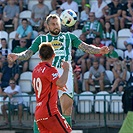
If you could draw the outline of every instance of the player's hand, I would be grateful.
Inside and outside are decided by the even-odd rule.
[[[9,54],[8,53],[7,59],[11,61],[12,62],[16,61],[18,58],[18,56],[13,53]]]
[[[104,46],[100,48],[100,54],[108,54],[109,52],[109,48],[106,46]]]
[[[62,63],[60,64],[62,64],[62,68],[65,70],[69,70],[69,63],[63,60],[62,59]]]

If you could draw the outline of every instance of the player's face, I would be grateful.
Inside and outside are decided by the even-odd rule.
[[[49,32],[53,35],[58,35],[60,33],[61,29],[61,27],[60,20],[59,20],[55,18],[53,19],[51,18],[48,24],[48,26]]]

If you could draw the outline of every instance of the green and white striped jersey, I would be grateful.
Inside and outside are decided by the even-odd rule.
[[[78,37],[73,34],[69,32],[66,33],[60,32],[61,33],[57,36],[53,36],[49,33],[45,35],[41,35],[36,38],[33,42],[33,43],[29,49],[33,51],[35,54],[38,51],[39,47],[39,45],[43,42],[51,42],[55,50],[55,58],[53,62],[53,66],[57,67],[55,68],[60,68],[61,66],[61,61],[62,59],[69,62],[70,64],[71,62],[71,51],[72,47],[74,47],[78,48],[78,47],[81,43],[82,42]]]

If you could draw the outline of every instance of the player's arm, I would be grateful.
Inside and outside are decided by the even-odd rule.
[[[107,54],[109,51],[108,47],[104,46],[102,48],[94,46],[95,45],[91,45],[84,43],[86,42],[83,42],[77,47],[87,53],[94,54]]]
[[[72,46],[80,49],[87,53],[94,54],[107,54],[109,52],[109,48],[107,46],[103,46],[102,48],[94,46],[94,45],[87,44],[79,39],[78,37],[71,33],[68,34],[70,35],[72,42]]]
[[[24,61],[22,60],[27,60],[33,55],[33,51],[28,49],[28,50],[25,51],[20,53],[16,54],[18,60]]]
[[[69,68],[69,64],[67,62],[63,61],[62,67],[63,69],[63,73],[60,78],[56,81],[56,85],[61,88],[63,88],[65,85],[67,81],[68,77]]]
[[[15,54],[17,53],[14,53],[8,54],[8,59],[11,61],[20,60],[21,61],[28,60],[32,55],[38,51],[39,47],[39,46],[41,43],[41,37],[39,36],[33,41],[32,45],[28,48],[29,49],[23,52]]]
[[[20,53],[12,53],[8,54],[8,59],[13,62],[14,61],[18,60],[22,61],[27,60],[33,55],[33,51],[28,49],[28,50],[25,51]]]

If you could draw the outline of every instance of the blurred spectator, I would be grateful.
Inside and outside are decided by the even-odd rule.
[[[133,47],[133,17],[132,19],[132,24],[130,28],[131,35],[130,38],[129,38],[126,40],[124,42],[125,48],[128,43],[132,44]]]
[[[43,25],[43,23],[46,17],[49,13],[49,9],[47,5],[44,4],[44,0],[38,0],[38,4],[33,5],[32,10],[31,18],[30,22],[32,26],[36,27],[37,26],[38,27],[39,25],[39,30],[42,29]]]
[[[129,1],[125,3],[122,7],[123,11],[122,9],[122,18],[120,19],[121,21],[120,20],[121,29],[123,29],[124,28],[126,23],[129,22],[131,22],[133,17],[133,0],[127,0]]]
[[[103,31],[101,23],[96,20],[95,17],[95,13],[91,12],[89,13],[89,17],[90,19],[85,23],[87,24],[84,24],[82,31],[82,33],[86,36],[87,40],[88,45],[89,44],[92,44],[93,43],[93,39],[98,35],[102,38],[102,33]]]
[[[0,31],[4,31],[4,24],[3,20],[0,20]]]
[[[123,6],[124,4],[125,3],[129,0],[120,0],[120,2]]]
[[[26,46],[27,48],[31,46],[32,40],[34,39],[33,30],[31,26],[31,25],[28,24],[28,20],[24,18],[23,18],[21,22],[22,24],[18,26],[17,30],[16,31],[15,39],[13,39],[12,44],[12,51],[18,44],[19,46],[19,40],[22,38],[27,40],[27,45]]]
[[[47,24],[45,20],[44,23],[43,28],[38,32],[39,36],[41,34],[47,34],[49,31],[47,27]]]
[[[90,7],[90,5],[89,4],[85,4],[84,8],[85,9],[81,11],[80,18],[80,23],[83,23],[89,19]]]
[[[7,43],[7,42],[5,38],[2,38],[1,41],[1,45],[0,52],[1,56],[0,59],[1,57],[0,62],[0,68],[2,68],[3,63],[6,62],[7,56],[10,52],[11,54],[11,50],[9,48],[8,50]]]
[[[132,72],[133,72],[133,47],[131,43],[129,43],[126,45],[126,49],[128,50],[124,51],[124,63],[127,67],[128,68],[129,66],[129,71]]]
[[[15,4],[18,4],[20,11],[21,12],[25,10],[28,10],[28,4],[29,0],[17,0],[17,3]]]
[[[86,4],[86,0],[74,0],[78,5],[79,12],[83,10],[84,10],[85,4]]]
[[[73,0],[65,0],[67,1],[63,3],[60,7],[62,10],[71,9],[77,13],[78,13],[78,4]]]
[[[74,69],[73,67],[74,71],[73,69],[74,79],[74,92],[76,92],[78,94],[82,92],[82,79],[81,70],[80,66],[79,66],[75,64]],[[74,63],[72,60],[72,65]]]
[[[6,0],[0,0],[0,19],[2,19],[3,14],[3,10],[5,6],[6,2]]]
[[[5,58],[3,58],[1,51],[0,53],[0,69],[2,68],[4,61],[5,63]]]
[[[122,10],[122,6],[120,2],[118,1],[120,0],[112,0],[112,2],[108,4],[106,4],[108,5],[103,8],[103,13],[105,17],[106,22],[107,21],[110,21],[112,24],[114,21],[114,26],[116,31],[120,30],[119,29],[119,22],[120,24],[119,20],[121,15]],[[106,10],[109,10],[109,14],[106,13]]]
[[[1,41],[1,45],[0,52],[3,54],[1,55],[6,57],[4,58],[7,58],[7,56],[10,52],[11,54],[11,51],[8,47],[8,46],[7,42],[5,38],[2,38]]]
[[[114,64],[114,66],[112,70],[112,71],[114,75],[114,81],[113,86],[109,92],[112,93],[118,88],[118,92],[119,94],[122,90],[123,91],[124,86],[126,83],[126,77],[127,71],[125,67],[122,63],[121,61],[116,61]]]
[[[9,85],[9,81],[12,76],[14,78],[16,82],[18,82],[19,76],[19,66],[14,63],[16,62],[12,62],[8,60],[7,61],[5,64],[4,63],[2,69],[0,71],[0,85],[2,89],[8,86]]]
[[[66,0],[52,0],[51,3],[52,9],[55,10],[57,9],[55,8],[59,5],[62,5]]]
[[[4,8],[3,13],[3,18],[5,25],[14,24],[14,30],[16,30],[18,26],[18,22],[19,12],[19,8],[16,4],[15,6],[15,1],[13,0],[8,0],[7,4],[8,3]]]
[[[106,54],[106,70],[111,70],[111,66],[113,66],[113,63],[119,60],[117,59],[119,58],[117,53],[114,48],[114,44],[112,43],[110,43],[108,47],[109,47],[109,51],[110,50],[108,54]]]
[[[5,111],[10,109],[11,111],[15,111],[13,110],[18,109],[18,114],[19,126],[22,126],[22,116],[24,104],[23,103],[23,98],[19,96],[20,97],[15,97],[18,95],[22,95],[21,91],[20,86],[16,85],[15,80],[16,79],[11,78],[9,81],[9,86],[5,88],[3,92],[2,93],[3,97],[4,95],[4,101],[7,97],[11,98],[10,100],[10,104],[6,103],[8,104],[3,104],[1,107],[2,113],[5,120],[4,126],[9,125],[9,118],[7,112]]]
[[[105,1],[101,0],[97,0],[95,4],[94,2],[91,7],[91,11],[89,12],[94,12],[95,14],[96,19],[100,21],[103,27],[104,27],[104,18],[103,20],[104,16],[102,10],[106,5],[107,5]]]
[[[89,73],[89,79],[86,79],[85,81],[85,85],[86,91],[90,91],[90,87],[89,86],[91,85],[95,86],[93,85],[100,85],[100,90],[103,91],[104,90],[104,86],[107,84],[111,84],[110,83],[109,79],[105,71],[105,68],[100,64],[99,64],[98,60],[94,60],[93,63],[93,67],[92,65],[89,71],[90,75]]]
[[[57,5],[55,10],[54,10],[49,14],[55,14],[59,16],[60,16],[61,12],[62,14],[62,8],[61,10],[60,5]]]
[[[112,28],[112,26],[110,22],[108,21],[106,21],[105,24],[104,28],[103,35],[102,43],[106,46],[107,46],[111,43],[115,43],[115,34]]]
[[[21,38],[19,42],[20,46],[16,46],[13,51],[13,53],[20,53],[26,50],[27,50],[26,45],[27,41],[26,40],[22,38],[22,40]],[[20,70],[22,70],[21,73],[24,72],[26,72],[28,69],[28,60],[24,61],[19,61],[18,59],[17,63],[19,66]]]
[[[105,59],[104,55],[100,54],[89,54],[89,57],[86,62],[87,62],[87,66],[88,70],[89,70],[91,66],[93,61],[96,59],[98,60],[100,64],[104,66]],[[97,35],[94,40],[94,42],[95,43],[91,44],[97,47],[103,47],[104,46],[101,42],[100,36]]]

